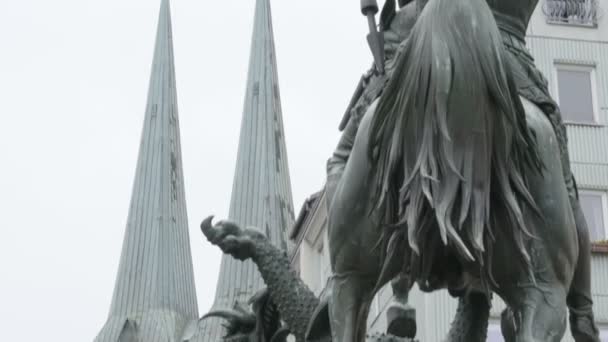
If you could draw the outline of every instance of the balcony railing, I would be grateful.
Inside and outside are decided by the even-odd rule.
[[[595,27],[597,24],[598,15],[599,9],[599,0],[546,0],[543,9],[549,23],[568,24]]]

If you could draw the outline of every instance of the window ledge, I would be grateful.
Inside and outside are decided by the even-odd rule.
[[[604,242],[600,243],[592,243],[592,253],[599,254],[608,254],[608,242]]]
[[[570,22],[562,21],[547,19],[546,22],[547,24],[552,25],[564,26],[575,27],[585,28],[592,29],[596,29],[599,27],[598,26],[597,22],[584,23],[580,22]]]
[[[574,126],[591,127],[602,128],[606,126],[605,124],[595,123],[582,122],[568,121],[564,121],[564,124],[567,126]]]

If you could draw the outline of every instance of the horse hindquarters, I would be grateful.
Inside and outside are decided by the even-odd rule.
[[[524,218],[534,237],[527,240],[525,244],[531,258],[532,269],[535,280],[512,263],[512,242],[506,239],[506,233],[513,228],[505,224],[496,228],[497,239],[505,242],[495,245],[493,267],[498,286],[496,290],[509,306],[503,317],[503,335],[512,337],[514,341],[556,342],[561,340],[565,331],[567,312],[566,297],[572,281],[578,256],[578,246],[576,230],[567,191],[563,177],[556,138],[551,125],[544,114],[529,101],[522,99],[526,113],[527,125],[535,133],[538,151],[544,165],[543,170],[539,173],[529,172],[527,179],[528,186],[541,216],[531,210],[525,210]]]
[[[573,211],[579,240],[579,255],[573,280],[568,295],[567,302],[569,309],[570,317],[570,327],[572,335],[577,342],[600,342],[599,337],[599,331],[594,321],[593,302],[591,295],[591,245],[587,223],[585,218],[579,201],[571,198]]]

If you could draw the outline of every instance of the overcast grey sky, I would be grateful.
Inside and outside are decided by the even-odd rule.
[[[104,323],[109,309],[126,222],[143,119],[160,0],[0,0],[0,272],[0,340],[63,341],[92,341]],[[221,253],[203,240],[197,225],[207,215],[227,216],[241,119],[255,0],[221,1],[171,0],[184,167],[192,249],[200,313],[206,312],[212,303]],[[338,140],[337,126],[361,74],[372,63],[365,39],[367,25],[356,0],[274,0],[272,4],[285,128],[296,214],[307,196],[320,189],[324,181],[324,163]]]

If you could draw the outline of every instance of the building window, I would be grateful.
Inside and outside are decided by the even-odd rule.
[[[390,285],[386,285],[378,291],[378,301],[381,308],[382,308],[386,307],[393,297],[392,288]]]
[[[578,25],[594,27],[597,25],[598,10],[599,4],[598,0],[546,0],[543,9],[549,23],[566,24]]]
[[[564,121],[568,123],[589,124],[598,124],[595,87],[595,68],[590,66],[559,64],[556,67],[557,92],[558,100]]]
[[[298,250],[295,255],[292,261],[292,267],[298,276],[299,278],[301,275],[300,254],[300,251]]]
[[[488,326],[487,339],[488,342],[503,342],[505,341],[502,335],[500,324],[501,323],[495,322],[490,322]]]
[[[607,225],[608,213],[608,196],[606,192],[594,191],[580,191],[580,203],[589,228],[590,238],[592,242],[596,242],[603,241],[608,239],[608,229]]]
[[[368,315],[368,326],[372,324],[376,319],[380,313],[380,309],[379,302],[378,294],[375,295],[370,306],[370,309]]]
[[[321,271],[321,277],[324,286],[327,286],[327,282],[332,275],[330,256],[329,252],[329,248],[324,247],[329,246],[329,242],[328,237],[327,230],[325,227],[322,232],[322,239],[324,248],[322,248],[321,253],[322,258]]]
[[[326,282],[326,277],[324,273],[325,268],[326,270],[325,261],[325,253],[324,242],[322,239],[316,247],[317,257],[316,271],[318,272],[319,282],[322,290]]]
[[[314,286],[311,286],[313,292],[318,296],[324,288],[325,282],[323,278],[322,280],[322,275],[320,270],[323,264],[323,259],[322,255],[323,251],[323,246],[321,243],[320,245],[314,246],[312,250],[311,258],[311,262],[312,268],[309,270],[312,272],[312,276],[314,280]]]
[[[321,279],[323,286],[326,286],[328,280],[331,276],[331,267],[329,259],[329,253],[327,249],[325,248],[322,252],[322,262],[320,270],[321,270]]]
[[[312,281],[311,288],[316,295],[319,295],[324,290],[327,285],[327,281],[331,275],[331,269],[329,259],[328,251],[325,247],[325,243],[324,239],[320,237],[316,243],[310,247],[310,260],[309,258],[310,265],[309,269],[311,274]]]
[[[604,329],[600,329],[600,341],[603,342],[608,342],[608,327]]]

